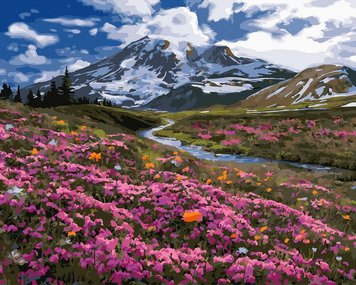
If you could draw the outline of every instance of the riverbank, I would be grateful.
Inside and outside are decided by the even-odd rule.
[[[175,124],[156,133],[163,137],[174,137],[186,145],[200,146],[203,150],[219,154],[232,154],[264,158],[276,160],[321,165],[352,170],[356,170],[356,119],[354,110],[313,110],[309,111],[286,113],[253,114],[223,115],[216,116],[213,112],[196,114],[185,117],[178,118]]]

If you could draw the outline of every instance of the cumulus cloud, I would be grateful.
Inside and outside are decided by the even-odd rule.
[[[199,7],[209,9],[209,21],[217,21],[229,19],[234,13],[245,12],[251,19],[249,25],[254,27],[254,31],[247,34],[246,39],[232,42],[222,41],[217,44],[228,44],[240,55],[258,57],[285,66],[299,70],[311,66],[327,62],[347,64],[356,66],[354,59],[351,55],[346,57],[341,54],[346,48],[349,53],[356,54],[356,48],[354,38],[356,34],[355,26],[356,22],[356,7],[351,0],[331,0],[327,1],[313,0],[300,0],[296,1],[282,0],[267,0],[263,1],[255,0],[227,0],[218,5],[212,0],[204,0]],[[253,14],[259,11],[269,12],[253,20]]]
[[[30,77],[25,74],[21,72],[9,72],[8,75],[9,77],[13,78],[15,82],[21,83],[28,82]]]
[[[35,43],[40,47],[45,47],[54,44],[58,42],[58,37],[54,35],[44,34],[40,34],[38,33],[34,30],[30,28],[27,24],[21,22],[17,22],[12,24],[8,27],[8,32],[4,33],[9,37],[14,38],[23,39],[31,41]]]
[[[37,47],[34,45],[29,45],[27,50],[24,54],[20,54],[10,61],[10,64],[17,65],[39,65],[48,64],[52,62],[49,60],[44,56],[38,55],[37,52]]]
[[[96,36],[98,31],[98,29],[96,28],[91,29],[89,30],[89,34],[92,36]]]
[[[7,69],[0,68],[0,75],[5,75],[7,71],[5,70]]]
[[[213,34],[208,28],[201,29],[198,23],[197,15],[185,7],[180,7],[167,10],[162,10],[157,14],[143,23],[138,23],[135,25],[125,25],[119,28],[118,28],[111,24],[105,23],[101,30],[107,33],[108,39],[123,41],[123,46],[144,36],[148,35],[154,39],[164,39],[170,41],[173,46],[177,48],[182,44],[189,42],[194,45],[201,46],[209,43]]]
[[[54,23],[59,24],[65,26],[69,26],[88,27],[92,27],[96,25],[96,21],[98,21],[100,20],[96,18],[90,19],[84,19],[70,18],[61,17],[57,18],[43,19],[43,21],[51,23]]]
[[[80,69],[84,68],[90,65],[90,62],[82,60],[78,59],[80,60],[76,60],[73,64],[67,66],[68,70],[68,71],[73,72]]]
[[[154,12],[152,7],[160,2],[159,0],[81,0],[84,4],[93,6],[95,9],[105,11],[110,11],[114,13],[120,13],[131,16],[149,16]]]
[[[58,69],[60,70],[48,71],[43,71],[39,77],[34,80],[34,83],[43,82],[50,80],[55,77],[59,75],[63,74],[63,70]]]

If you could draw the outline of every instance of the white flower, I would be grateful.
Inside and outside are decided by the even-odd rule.
[[[122,169],[120,165],[118,164],[116,164],[114,168],[115,170],[120,171]]]
[[[20,188],[16,186],[13,187],[7,191],[10,195],[14,195],[19,196],[22,194],[23,194],[23,190],[25,189],[21,188]]]
[[[312,250],[315,254],[317,252],[317,248],[313,247]]]
[[[171,163],[177,167],[180,165],[180,162],[176,161],[177,160],[172,160]]]
[[[50,144],[48,145],[57,146],[58,143],[59,142],[53,139],[48,143]]]
[[[11,124],[6,124],[5,127],[6,131],[9,131],[15,127]]]
[[[246,248],[244,247],[239,247],[238,250],[239,253],[242,254],[246,254],[250,251]]]
[[[341,256],[337,256],[336,259],[337,261],[341,261],[343,258]]]
[[[307,201],[308,199],[308,197],[304,197],[299,199],[301,201]]]

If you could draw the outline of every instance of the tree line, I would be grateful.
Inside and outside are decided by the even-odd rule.
[[[91,101],[88,97],[75,98],[75,94],[74,89],[71,84],[70,75],[68,70],[66,67],[63,77],[61,86],[57,87],[54,80],[51,81],[50,86],[46,93],[42,94],[39,89],[35,94],[31,89],[28,93],[24,102],[20,93],[20,87],[19,85],[15,94],[12,92],[11,87],[7,83],[3,83],[2,88],[0,92],[0,99],[5,100],[9,99],[14,102],[18,102],[36,108],[40,107],[45,108],[61,106],[69,105],[74,104],[98,104],[106,106],[113,106],[112,102],[105,98],[102,100],[96,99]]]

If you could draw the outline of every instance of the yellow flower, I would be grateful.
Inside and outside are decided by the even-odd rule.
[[[68,237],[74,236],[75,237],[76,236],[76,232],[75,231],[72,231],[68,232]]]
[[[200,222],[202,219],[202,214],[198,211],[191,211],[189,212],[184,212],[183,214],[183,218],[184,222],[188,223],[193,222]]]
[[[263,232],[267,230],[269,228],[266,226],[264,226],[260,228],[260,231]]]
[[[65,123],[65,121],[63,120],[59,120],[54,122],[58,125],[62,125],[62,127]]]
[[[256,241],[260,239],[262,237],[259,235],[255,235],[254,238]]]
[[[147,229],[148,232],[156,231],[156,226],[149,226]]]
[[[318,191],[314,190],[312,192],[313,195],[317,195],[318,193]]]
[[[37,148],[33,148],[31,152],[33,156],[34,155],[37,155],[38,153],[38,152]]]
[[[101,155],[101,153],[92,152],[91,154],[90,152],[89,159],[91,160],[95,160],[97,162],[102,158]]]
[[[284,240],[285,241],[283,242],[287,244],[289,242],[289,238],[285,238]]]
[[[145,166],[146,169],[154,169],[155,167],[154,163],[150,162],[151,163],[146,163]]]
[[[350,249],[349,247],[345,247],[344,249],[346,252],[351,250]]]
[[[113,146],[109,146],[108,149],[111,150],[115,150],[115,147]]]
[[[83,127],[82,125],[80,129],[83,131],[84,131],[88,128],[87,127],[83,125]]]
[[[269,193],[272,191],[272,187],[271,189],[270,187],[265,190]]]
[[[342,215],[343,219],[347,220],[351,220],[350,216],[348,215]]]

